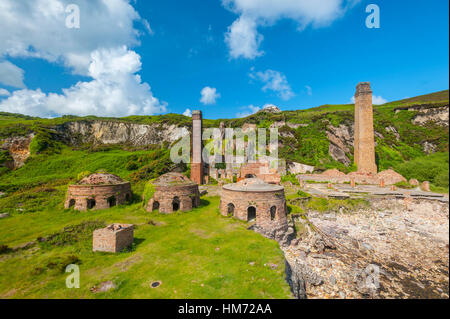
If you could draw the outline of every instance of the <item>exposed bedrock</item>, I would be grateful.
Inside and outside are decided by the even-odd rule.
[[[108,121],[77,121],[75,122],[69,122],[56,127],[56,129],[67,142],[71,144],[85,143],[102,144],[129,144],[135,146],[141,146],[153,144],[161,144],[165,142],[172,143],[190,132],[187,127],[179,127],[175,125],[161,124],[159,123],[150,125]]]
[[[449,258],[449,208],[448,203],[430,200],[409,199],[379,199],[371,200],[370,207],[350,212],[346,211],[328,213],[310,212],[302,219],[306,230],[287,247],[281,247],[285,253],[286,263],[286,278],[296,298],[449,298]]]

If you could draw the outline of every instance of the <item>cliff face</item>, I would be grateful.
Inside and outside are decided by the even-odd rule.
[[[21,137],[23,136],[11,137],[6,139],[0,142],[0,149],[9,151],[12,161],[8,161],[3,164],[10,169],[14,169],[22,167],[25,163],[26,159],[30,156],[30,144],[35,134],[30,134],[29,136]]]
[[[189,132],[187,127],[177,127],[176,125],[158,124],[153,124],[149,125],[119,122],[97,121],[79,121],[75,122],[69,122],[56,127],[56,131],[61,135],[62,139],[70,144],[86,143],[101,144],[127,144],[135,146],[140,146],[154,144],[161,144],[165,142],[171,143],[177,140]]]

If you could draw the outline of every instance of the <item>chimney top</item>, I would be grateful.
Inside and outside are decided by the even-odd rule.
[[[372,94],[371,85],[371,83],[369,82],[359,82],[356,88],[356,92],[355,96],[357,96],[361,94]]]

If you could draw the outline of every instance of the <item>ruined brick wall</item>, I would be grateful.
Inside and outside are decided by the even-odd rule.
[[[187,185],[180,185],[156,186],[156,189],[152,199],[149,200],[146,210],[150,212],[158,208],[160,213],[171,213],[174,211],[173,206],[175,197],[179,202],[179,211],[189,211],[196,207],[200,206],[200,196],[199,189],[197,184],[189,184]],[[156,206],[153,205],[157,202]]]
[[[242,166],[240,172],[240,178],[238,178],[238,181],[246,178],[250,176],[254,176],[268,183],[273,184],[280,184],[281,180],[280,174],[274,169],[269,169],[269,163],[263,162],[258,162],[256,163],[248,163]]]
[[[64,207],[67,209],[73,206],[75,210],[84,211],[88,209],[88,201],[95,200],[95,206],[91,209],[97,210],[110,208],[113,201],[112,199],[115,199],[115,205],[119,205],[126,204],[127,201],[131,200],[132,196],[131,186],[129,182],[124,183],[109,185],[69,185]]]
[[[203,172],[202,149],[202,111],[192,111],[192,149],[191,172],[191,180],[199,184],[203,184]]]
[[[375,161],[374,131],[373,124],[372,90],[369,82],[360,82],[357,87],[355,97],[355,127],[354,150],[354,155],[355,163],[360,173],[375,174],[377,173],[377,167]]]
[[[246,221],[248,220],[248,207],[256,207],[256,224],[264,228],[279,227],[280,224],[287,224],[285,195],[284,190],[259,192],[255,191],[235,191],[224,189],[222,189],[221,194],[220,211],[223,216],[228,216],[228,205],[233,203],[234,207],[233,216],[238,219]],[[274,205],[276,207],[276,211],[273,221],[271,214],[271,209]]]
[[[119,252],[128,247],[133,243],[134,230],[134,226],[129,224],[113,224],[106,227],[107,228],[98,229],[93,232],[93,251],[111,252],[114,253]]]

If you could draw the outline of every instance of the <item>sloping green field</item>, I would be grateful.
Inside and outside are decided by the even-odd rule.
[[[16,214],[0,221],[0,243],[12,246],[56,233],[53,241],[41,243],[25,250],[0,254],[0,298],[291,298],[289,287],[284,278],[284,257],[277,243],[246,229],[245,223],[220,216],[218,210],[219,198],[203,198],[201,207],[190,212],[165,215],[144,212],[141,202],[104,211],[77,212],[69,210],[55,209],[26,214]],[[91,228],[80,229],[73,238],[69,236],[70,231],[62,232],[65,227],[78,225],[86,221],[131,223],[136,225],[134,244],[130,251],[114,254],[92,252]],[[80,289],[66,289],[65,281],[68,274],[63,272],[68,263],[80,264]],[[109,280],[114,282],[118,287],[107,292],[94,294],[89,289],[95,285]],[[151,288],[151,283],[157,281],[163,283],[157,288]]]

